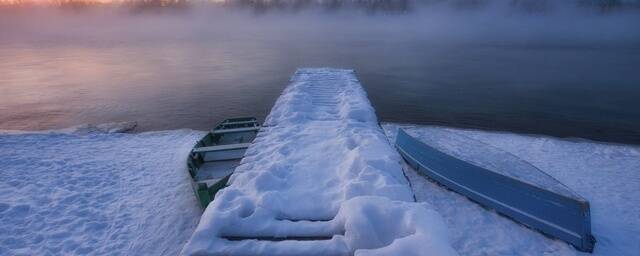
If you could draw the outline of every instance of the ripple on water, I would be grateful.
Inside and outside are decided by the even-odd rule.
[[[10,249],[20,249],[26,247],[26,245],[24,241],[20,239],[12,238],[14,237],[10,237],[5,239],[2,241],[3,246],[4,246]]]
[[[24,204],[14,205],[10,210],[8,210],[5,216],[9,218],[15,219],[26,218],[30,211],[31,206]]]
[[[9,209],[10,207],[10,205],[5,203],[0,203],[0,213],[1,213]]]

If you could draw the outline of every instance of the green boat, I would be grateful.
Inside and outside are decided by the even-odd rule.
[[[225,187],[231,175],[242,159],[246,150],[257,135],[260,125],[255,117],[246,117],[244,118],[238,118],[226,119],[196,143],[187,160],[187,165],[189,173],[192,179],[193,189],[200,204],[204,209],[213,200],[217,191]]]

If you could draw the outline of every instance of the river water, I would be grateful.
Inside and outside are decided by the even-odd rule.
[[[382,121],[405,122],[521,132],[640,144],[640,13],[605,14],[568,12],[545,15],[518,14],[488,11],[449,11],[439,10],[377,15],[317,12],[256,14],[251,12],[215,10],[167,14],[149,14],[135,15],[116,12],[89,11],[79,13],[21,10],[0,16],[0,129],[36,130],[68,127],[72,125],[121,121],[138,121],[140,131],[186,128],[209,129],[224,118],[238,116],[253,116],[264,118],[297,67],[338,67],[355,69]]]

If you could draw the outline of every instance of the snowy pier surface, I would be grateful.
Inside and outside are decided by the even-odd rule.
[[[230,186],[218,192],[215,200],[208,206],[194,234],[183,250],[183,254],[244,255],[422,255],[426,253],[436,255],[455,255],[448,242],[446,228],[440,216],[427,205],[414,202],[413,193],[403,172],[400,157],[388,141],[378,123],[375,113],[353,71],[334,69],[299,69],[273,108],[257,138],[247,151],[246,156],[230,180]]]

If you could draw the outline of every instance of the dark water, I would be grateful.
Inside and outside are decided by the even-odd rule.
[[[208,129],[226,117],[249,115],[264,118],[297,67],[331,66],[355,69],[382,121],[421,123],[531,133],[629,143],[640,143],[640,18],[637,12],[611,15],[576,13],[539,16],[488,12],[463,13],[435,10],[402,15],[292,14],[209,13],[131,16],[109,13],[87,14],[39,13],[39,23],[24,13],[5,15],[0,21],[0,129],[51,129],[86,123],[121,121],[138,121],[140,131],[183,128]]]

